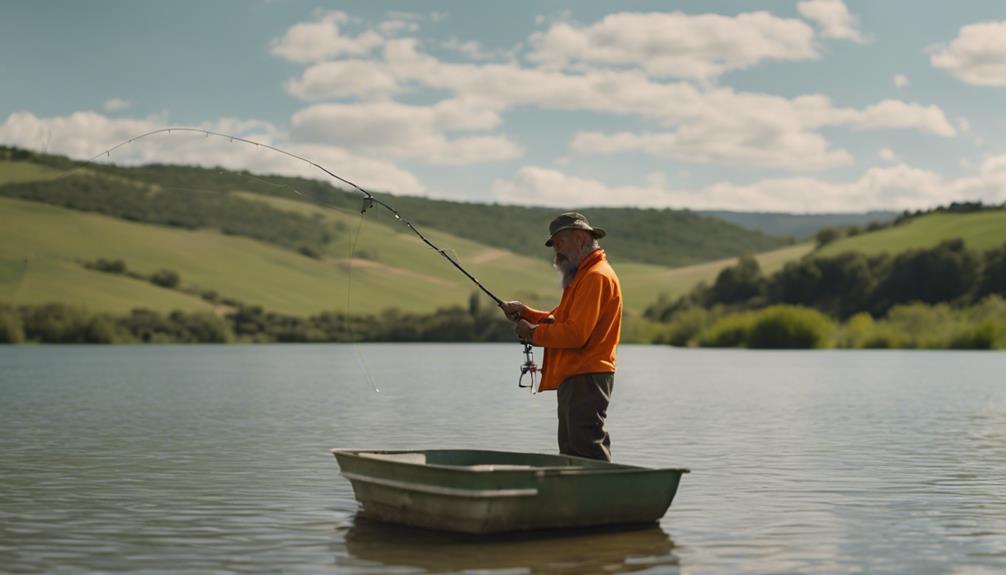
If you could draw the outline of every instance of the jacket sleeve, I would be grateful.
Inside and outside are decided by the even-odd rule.
[[[521,316],[532,324],[539,324],[545,322],[554,313],[554,309],[551,311],[545,311],[539,310],[525,306],[525,311]]]
[[[533,344],[548,348],[581,348],[586,344],[598,321],[603,307],[606,279],[602,274],[591,273],[585,276],[578,285],[571,304],[573,311],[565,321],[548,324],[541,324],[535,329],[532,339]]]

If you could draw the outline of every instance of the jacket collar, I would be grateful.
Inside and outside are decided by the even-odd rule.
[[[577,274],[581,271],[589,268],[598,262],[606,259],[605,250],[598,248],[586,256],[580,263],[577,269]]]
[[[564,292],[572,288],[577,285],[583,276],[585,271],[600,262],[606,260],[606,256],[604,250],[599,248],[586,256],[580,263],[577,268],[577,271],[573,280],[564,290]]]

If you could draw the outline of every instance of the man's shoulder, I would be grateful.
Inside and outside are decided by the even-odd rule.
[[[594,265],[587,269],[583,279],[594,282],[615,283],[619,283],[619,280],[612,266],[605,260],[601,260]]]

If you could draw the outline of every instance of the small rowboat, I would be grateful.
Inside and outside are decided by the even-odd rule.
[[[351,482],[362,516],[381,521],[433,529],[469,533],[493,533],[537,529],[616,525],[636,525],[656,522],[665,514],[675,495],[682,475],[687,469],[653,469],[561,455],[468,450],[374,451],[333,449],[343,476]]]

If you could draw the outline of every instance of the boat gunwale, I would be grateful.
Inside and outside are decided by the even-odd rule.
[[[392,464],[421,468],[425,468],[463,473],[524,474],[573,476],[603,474],[648,474],[674,472],[681,474],[690,473],[690,468],[651,468],[634,465],[618,464],[609,462],[601,466],[582,467],[560,466],[530,466],[526,469],[514,469],[510,468],[494,469],[490,464],[485,467],[479,467],[411,462],[377,458],[368,458],[360,453],[385,454],[398,454],[458,451],[478,452],[496,454],[520,455],[528,453],[510,451],[478,449],[380,450],[333,448],[330,452],[335,456],[344,455],[363,460],[374,460]],[[541,455],[579,459],[596,463],[596,461],[569,455],[532,453],[530,455]]]

